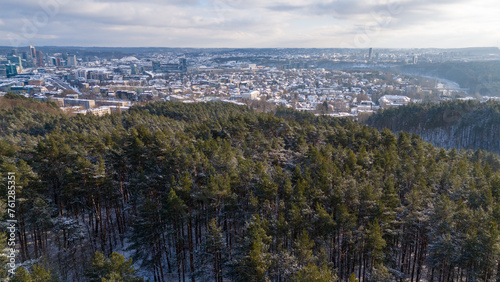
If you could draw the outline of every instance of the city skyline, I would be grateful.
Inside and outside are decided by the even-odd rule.
[[[472,1],[468,0],[454,1],[447,0],[435,2],[429,0],[419,1],[307,1],[303,0],[281,1],[268,1],[216,0],[162,1],[152,0],[140,2],[111,0],[99,1],[50,0],[43,2],[31,0],[12,2],[1,0],[3,8],[0,12],[0,45],[17,47],[30,45],[49,46],[153,47],[234,48],[336,48],[441,48],[464,47],[500,47],[500,34],[494,29],[500,22],[497,16],[500,5],[490,0]]]

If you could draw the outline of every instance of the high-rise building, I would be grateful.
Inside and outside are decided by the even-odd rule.
[[[5,65],[6,69],[6,73],[7,77],[9,77],[14,76],[18,74],[16,65],[14,64],[7,64]]]
[[[30,45],[30,53],[31,57],[35,62],[36,60],[36,50],[34,46]]]
[[[372,61],[373,57],[373,48],[369,48],[369,52],[368,57],[369,61]]]
[[[39,67],[43,67],[44,65],[43,63],[42,52],[40,51],[39,50],[36,59],[37,57],[37,66]]]
[[[82,78],[83,80],[87,80],[87,70],[83,69],[78,69],[77,71],[76,69],[75,76],[77,78]]]
[[[136,64],[132,64],[131,67],[131,73],[132,75],[136,75],[138,73],[137,70],[137,66]]]
[[[180,61],[180,71],[183,72],[187,72],[187,62],[186,58],[181,58]]]
[[[21,57],[19,57],[15,55],[12,55],[7,57],[7,60],[11,62],[10,63],[20,67],[21,69],[22,67],[22,62]]]
[[[56,66],[58,67],[62,67],[61,58],[57,57],[59,58],[56,58]]]
[[[72,67],[77,66],[77,64],[76,55],[69,55],[71,56],[67,56],[67,66]]]
[[[159,61],[153,61],[152,64],[153,72],[159,72],[160,70],[161,65]]]

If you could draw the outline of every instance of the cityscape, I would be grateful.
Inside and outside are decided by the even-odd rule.
[[[372,113],[378,109],[421,102],[436,102],[454,99],[473,99],[486,100],[499,98],[475,95],[455,82],[442,78],[408,74],[401,70],[399,66],[464,61],[492,61],[500,58],[500,51],[496,48],[475,48],[458,50],[424,49],[397,50],[387,49],[228,49],[152,50],[140,49],[134,50],[108,49],[100,51],[89,48],[51,48],[43,52],[32,46],[24,48],[6,50],[7,54],[0,58],[0,95],[11,92],[44,101],[53,101],[68,113],[101,115],[124,111],[134,104],[155,101],[177,101],[186,103],[219,101],[241,105],[249,105],[261,110],[283,107],[340,117],[355,117]]]

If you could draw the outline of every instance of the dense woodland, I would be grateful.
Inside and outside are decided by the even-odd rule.
[[[449,149],[454,148],[460,148],[476,150],[480,149],[500,154],[500,102],[490,101],[485,103],[481,103],[476,101],[450,101],[438,104],[434,103],[426,103],[410,104],[409,106],[393,108],[383,111],[371,116],[366,123],[379,129],[388,128],[394,132],[402,131],[419,134],[424,140],[437,146]]]
[[[486,61],[464,62],[458,62],[448,61],[450,62],[438,63],[425,63],[414,65],[410,65],[402,66],[401,69],[406,72],[417,74],[434,76],[447,79],[458,83],[463,88],[467,88],[470,94],[478,94],[486,96],[500,96],[500,61]]]
[[[245,107],[221,103],[192,104],[156,103],[131,108],[129,112],[101,117],[80,115],[71,118],[60,113],[54,106],[11,96],[1,99],[0,122],[0,163],[2,176],[3,206],[6,198],[6,172],[15,171],[17,184],[18,258],[24,262],[11,281],[247,281],[495,281],[500,273],[500,163],[498,155],[487,154],[483,151],[445,150],[426,143],[418,136],[402,132],[396,135],[387,129],[381,131],[352,121],[321,117],[286,109],[278,109],[273,113],[257,113]]]

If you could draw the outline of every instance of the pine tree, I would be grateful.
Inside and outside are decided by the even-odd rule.
[[[3,279],[7,278],[9,274],[8,273],[9,268],[8,267],[8,260],[6,252],[8,251],[7,246],[7,240],[6,233],[1,231],[0,236],[0,266],[1,264],[0,271],[0,278]],[[0,208],[6,211],[5,206],[5,205],[2,200],[2,202],[0,202]],[[3,218],[3,214],[2,216],[1,215],[0,218]]]
[[[31,274],[30,275],[32,281],[37,282],[57,281],[58,280],[54,279],[50,273],[50,271],[42,267],[35,265]]]
[[[296,241],[296,243],[294,251],[299,263],[299,265],[304,266],[306,266],[314,260],[313,251],[314,243],[309,237],[309,233],[305,230],[303,230],[295,241]]]
[[[165,223],[161,219],[161,215],[157,205],[152,199],[145,199],[139,209],[138,214],[132,226],[131,245],[129,248],[134,251],[134,259],[138,261],[142,260],[142,266],[154,271],[156,275],[162,277],[163,268],[162,267],[163,248],[162,235],[165,229]]]
[[[32,282],[33,280],[27,270],[23,267],[18,267],[15,274],[11,279],[10,281],[13,282]]]
[[[337,281],[337,277],[331,270],[325,262],[319,267],[315,264],[311,262],[306,266],[299,271],[294,277],[294,281],[307,282],[311,281],[324,282],[333,282]]]
[[[351,274],[348,279],[348,282],[357,282],[358,280],[356,277],[356,276],[354,272],[352,273]]]
[[[367,246],[370,255],[372,259],[372,266],[378,267],[383,263],[384,255],[383,249],[386,245],[386,243],[382,236],[383,235],[379,224],[378,219],[375,219],[373,223],[369,225],[369,228],[367,234]]]
[[[205,240],[200,247],[200,251],[198,254],[199,264],[197,268],[197,276],[203,280],[205,275],[209,273],[213,275],[215,281],[222,281],[224,276],[223,270],[226,262],[227,262],[227,247],[224,241],[223,235],[220,227],[217,228],[216,219],[212,219],[209,225],[209,229]]]
[[[102,252],[96,252],[93,257],[91,261],[91,265],[86,271],[85,276],[91,281],[116,281],[139,282],[144,280],[136,275],[136,271],[132,265],[132,259],[126,260],[124,256],[118,253],[114,252],[107,259]]]
[[[241,265],[239,268],[240,275],[246,280],[251,281],[265,281],[268,277],[268,271],[270,267],[271,255],[268,251],[271,238],[267,235],[264,227],[265,223],[260,219],[259,215],[252,217],[251,221],[247,223],[247,231],[243,251],[244,256],[242,258]]]

